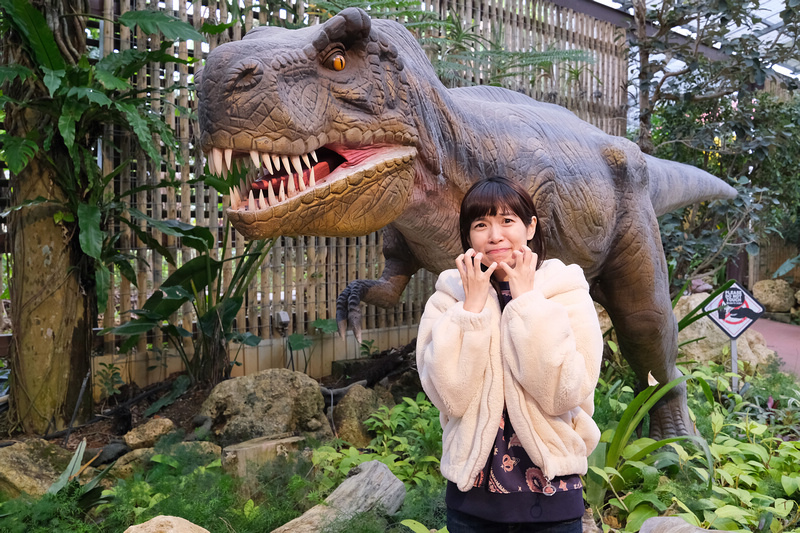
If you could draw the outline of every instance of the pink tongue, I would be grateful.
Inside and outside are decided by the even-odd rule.
[[[335,151],[347,161],[341,166],[355,166],[363,162],[373,156],[379,153],[379,148],[353,149],[349,149],[337,147]]]

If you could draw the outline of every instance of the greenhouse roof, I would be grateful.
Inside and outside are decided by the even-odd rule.
[[[760,4],[758,12],[762,20],[752,28],[731,26],[728,37],[735,37],[751,31],[764,43],[765,47],[772,43],[776,38],[783,43],[792,42],[793,36],[781,35],[784,28],[784,22],[779,14],[786,8],[786,0],[763,0]],[[620,27],[629,28],[633,23],[632,11],[624,8],[621,4],[612,0],[552,0],[555,4],[591,15],[598,19],[610,22]],[[800,78],[800,54],[778,65],[773,65],[773,70],[781,74]],[[687,23],[681,31],[676,33],[690,38],[694,35],[695,27]],[[722,53],[712,47],[703,47],[703,51],[706,55],[715,56]]]

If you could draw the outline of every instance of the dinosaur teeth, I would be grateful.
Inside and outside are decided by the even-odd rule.
[[[233,170],[232,163],[232,149],[228,148],[229,149],[225,149],[224,153],[226,165],[228,169]]]
[[[261,159],[258,152],[254,150],[250,150],[250,156],[254,166],[257,169],[261,167]]]
[[[272,155],[271,157],[276,171],[280,171],[281,165],[281,161],[280,157],[276,155]]]
[[[302,175],[300,175],[298,181],[300,192],[304,192],[306,189],[306,187],[304,179]],[[313,168],[312,171],[313,173]]]
[[[271,159],[268,153],[262,153],[261,156],[263,162],[270,175],[274,174],[273,173],[273,169]]]
[[[303,171],[303,169],[300,158],[299,156],[292,156],[291,159],[292,165],[299,175],[302,175]]]
[[[290,174],[287,179],[287,192],[289,199],[295,196],[297,192],[296,191],[295,184],[294,175]],[[299,176],[299,181],[302,181],[302,173]]]
[[[240,204],[239,198],[240,198],[239,194],[239,190],[237,186],[233,186],[230,191],[230,201],[232,209],[238,209]]]
[[[281,161],[285,170],[287,174],[291,174],[291,168],[288,156],[284,155],[282,156],[281,157]]]
[[[214,163],[213,153],[209,153],[207,156],[207,163],[209,168],[209,172],[213,175],[216,175],[217,173]]]
[[[312,165],[310,163],[308,154],[303,154],[301,157],[307,168],[311,168]]]
[[[264,197],[264,193],[262,188],[262,190],[260,190],[258,201],[260,209],[266,209],[270,206],[269,205]]]
[[[318,162],[318,158],[315,150],[312,150],[311,153],[311,155],[315,162]]]
[[[256,209],[254,196],[252,190],[249,191],[248,202],[248,210],[251,211],[255,211]]]
[[[273,205],[277,204],[277,199],[274,192],[273,188],[270,184],[268,187],[268,195],[269,205]]]
[[[309,187],[315,187],[315,179],[314,168],[311,168],[311,170],[309,176]]]
[[[286,195],[284,189],[284,182],[285,181],[281,180],[280,185],[278,197],[279,201],[282,202],[286,200]]]
[[[222,151],[218,148],[213,148],[211,154],[214,161],[214,165],[215,169],[218,174],[222,174],[224,172],[223,161],[223,156]]]

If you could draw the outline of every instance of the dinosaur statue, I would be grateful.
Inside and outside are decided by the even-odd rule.
[[[256,27],[240,41],[223,44],[211,52],[197,81],[202,148],[212,173],[224,176],[241,163],[256,169],[231,190],[227,216],[237,230],[250,240],[285,235],[358,236],[383,228],[386,267],[379,280],[354,280],[339,298],[338,318],[360,334],[360,301],[386,307],[395,306],[410,277],[421,268],[437,273],[452,267],[460,251],[457,208],[468,187],[484,176],[501,175],[520,179],[531,193],[546,235],[549,256],[582,266],[590,284],[592,297],[608,311],[618,336],[620,349],[644,385],[650,371],[661,384],[681,375],[676,366],[677,328],[669,297],[667,269],[656,216],[698,201],[735,196],[735,189],[700,169],[647,156],[628,140],[606,134],[565,109],[501,88],[481,86],[448,90],[439,82],[426,55],[409,31],[395,21],[373,20],[361,9],[347,8],[321,25],[292,30],[276,27]],[[694,433],[686,405],[685,388],[675,389],[651,413],[651,436],[655,438]]]

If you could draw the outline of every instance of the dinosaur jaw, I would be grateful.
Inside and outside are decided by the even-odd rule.
[[[346,236],[364,235],[382,228],[397,218],[405,209],[414,180],[413,164],[417,153],[414,147],[382,145],[356,148],[332,144],[302,155],[287,155],[237,151],[230,149],[211,148],[206,155],[212,173],[225,176],[233,167],[243,165],[251,169],[239,185],[231,188],[230,195],[231,205],[225,212],[233,226],[248,239],[261,239],[287,235]]]

